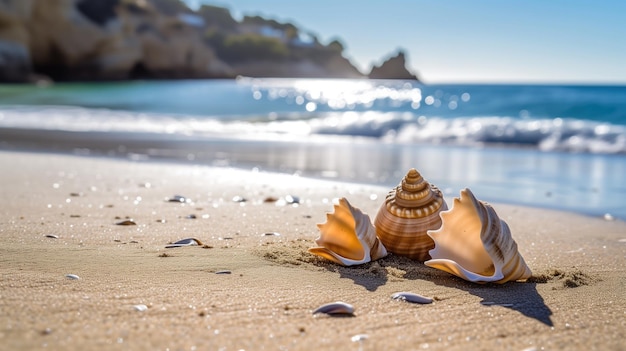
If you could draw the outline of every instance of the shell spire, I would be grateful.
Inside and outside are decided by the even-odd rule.
[[[434,247],[434,242],[427,234],[427,230],[438,229],[441,225],[441,219],[438,214],[442,211],[447,210],[447,206],[439,189],[426,181],[416,169],[412,168],[407,173],[399,185],[389,192],[376,217],[374,223],[378,237],[389,251],[395,254],[422,261],[430,258],[428,251]]]
[[[383,245],[376,236],[376,231],[371,222],[369,216],[365,214],[357,208],[351,206],[347,199],[341,198],[338,203],[334,205],[334,213],[327,213],[326,223],[318,224],[320,235],[315,241],[319,247],[310,248],[309,252],[325,258],[342,265],[347,266],[362,264],[381,258],[387,255],[387,251]]]
[[[508,281],[527,280],[532,274],[518,250],[517,245],[512,237],[508,225],[498,217],[494,209],[487,203],[477,200],[469,189],[461,190],[460,199],[455,197],[452,209],[441,213],[442,225],[440,229],[428,231],[428,235],[435,241],[435,248],[430,251],[431,260],[424,262],[428,266],[439,269],[455,275],[469,281],[480,283],[493,282],[502,284]]]

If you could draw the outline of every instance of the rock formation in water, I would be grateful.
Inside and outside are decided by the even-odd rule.
[[[410,72],[407,67],[406,60],[406,55],[401,49],[396,55],[388,59],[379,66],[374,66],[368,76],[371,79],[397,79],[414,80],[418,80],[417,76]]]
[[[337,39],[327,45],[321,44],[313,34],[303,32],[293,25],[255,16],[246,16],[240,22],[233,19],[228,9],[205,5],[195,12],[191,10],[179,0],[0,0],[0,81],[32,81],[44,77],[56,80],[115,80],[141,78],[223,78],[241,75],[257,77],[312,77],[361,78],[365,77],[343,55],[343,46]]]

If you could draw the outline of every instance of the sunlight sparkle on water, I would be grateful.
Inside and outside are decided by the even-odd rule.
[[[307,111],[312,112],[318,109],[321,105],[325,105],[334,110],[354,109],[358,106],[369,108],[377,101],[387,100],[390,105],[397,106],[408,103],[413,109],[417,109],[421,106],[422,96],[421,89],[414,87],[409,83],[392,87],[378,85],[368,81],[362,80],[304,79],[298,80],[277,80],[266,85],[268,90],[265,95],[271,100],[282,99],[290,99],[298,105],[304,105]],[[254,99],[259,99],[263,96],[260,91],[254,90]]]

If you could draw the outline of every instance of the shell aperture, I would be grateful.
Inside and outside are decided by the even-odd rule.
[[[387,255],[387,251],[376,236],[376,231],[371,222],[369,216],[365,214],[358,209],[350,205],[347,199],[341,198],[338,203],[334,205],[334,213],[327,213],[326,223],[318,224],[320,235],[315,241],[319,247],[310,248],[309,252],[330,260],[336,263],[346,266],[356,265],[366,263],[383,257]]]
[[[442,270],[469,281],[480,283],[493,282],[502,284],[508,281],[527,280],[531,275],[531,271],[518,251],[516,243],[512,237],[508,225],[498,217],[492,206],[477,199],[468,188],[461,191],[460,198],[455,198],[451,209],[441,213],[442,225],[438,230],[429,230],[428,235],[435,241],[435,248],[429,251],[431,259],[424,263],[428,266]]]

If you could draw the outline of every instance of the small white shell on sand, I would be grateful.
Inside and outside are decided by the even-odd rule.
[[[351,339],[352,342],[361,342],[368,339],[369,337],[369,335],[367,334],[358,334],[351,337]]]
[[[166,245],[165,248],[173,248],[189,246],[196,246],[203,245],[203,244],[200,240],[193,238],[186,238],[170,244]]]
[[[401,300],[413,303],[424,304],[429,304],[433,302],[433,299],[428,297],[423,296],[415,293],[407,292],[399,292],[391,295],[391,298],[395,300]]]
[[[66,274],[65,277],[72,280],[77,280],[81,278],[78,275],[74,274]]]
[[[133,308],[137,311],[142,312],[147,310],[149,308],[146,305],[142,304],[136,304],[138,305],[134,305]]]
[[[263,236],[280,236],[281,234],[277,232],[267,232],[263,233]]]
[[[313,310],[313,315],[320,313],[331,315],[353,315],[354,311],[354,307],[348,303],[337,301],[338,302],[329,303],[321,306],[314,311]]]

